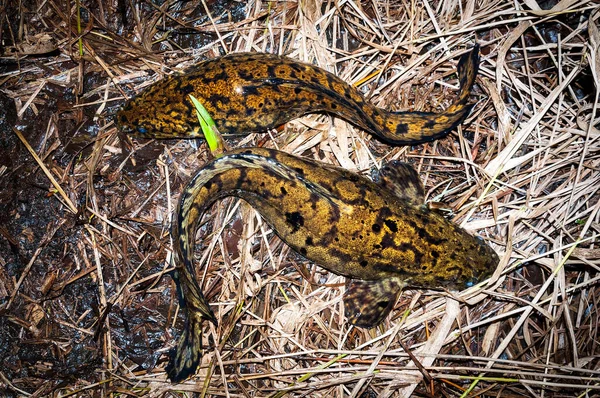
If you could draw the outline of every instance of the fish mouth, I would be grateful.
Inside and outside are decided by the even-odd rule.
[[[150,130],[149,128],[144,127],[138,123],[132,123],[127,116],[123,112],[119,112],[116,117],[116,121],[117,127],[119,132],[123,134],[128,135],[139,137],[148,137]]]
[[[118,126],[118,128],[119,132],[123,134],[130,135],[133,133],[133,129],[131,127],[127,126]]]

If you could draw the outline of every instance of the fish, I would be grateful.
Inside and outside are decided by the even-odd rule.
[[[174,277],[181,302],[186,311],[186,326],[166,368],[170,381],[178,382],[195,374],[202,356],[202,325],[205,320],[217,324],[217,320],[199,286],[193,261],[196,232],[204,214],[219,199],[232,196],[242,199],[255,209],[281,240],[297,253],[331,272],[347,277],[348,283],[343,299],[345,311],[350,323],[359,327],[370,328],[382,322],[393,308],[402,289],[407,286],[430,288],[462,289],[483,280],[493,273],[499,261],[497,253],[480,238],[472,235],[425,205],[424,190],[417,173],[409,164],[394,161],[384,164],[375,182],[364,176],[335,166],[272,149],[260,148],[240,148],[205,164],[185,187],[179,201],[176,219],[173,224],[176,268]]]
[[[335,75],[314,65],[303,63],[287,57],[264,53],[234,53],[200,62],[183,73],[172,75],[155,83],[136,97],[130,100],[117,112],[116,121],[122,133],[138,137],[163,139],[203,137],[194,106],[188,97],[192,94],[205,107],[222,135],[243,135],[254,132],[263,132],[275,128],[303,115],[311,113],[327,113],[339,117],[373,135],[385,143],[396,145],[411,145],[435,140],[444,136],[459,124],[469,113],[472,107],[468,100],[478,70],[479,60],[479,48],[476,44],[472,50],[461,57],[457,67],[460,88],[457,97],[447,109],[439,113],[410,111],[402,112],[392,112],[377,107],[366,100],[359,90]]]

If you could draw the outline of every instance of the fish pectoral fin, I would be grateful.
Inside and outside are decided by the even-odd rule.
[[[391,192],[396,196],[418,206],[423,204],[425,200],[424,188],[416,170],[409,164],[394,160],[384,163],[378,173],[373,176],[378,185]]]
[[[389,278],[380,280],[354,280],[348,279],[344,296],[344,305],[346,315],[351,323],[356,326],[366,328],[370,328],[376,326],[384,320],[393,308],[401,291],[405,284],[396,278]]]

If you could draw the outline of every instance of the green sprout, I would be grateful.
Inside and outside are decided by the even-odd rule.
[[[225,145],[221,136],[213,120],[205,108],[191,93],[189,96],[196,110],[197,116],[201,126],[202,131],[208,144],[211,153],[216,157],[220,157],[223,153],[225,149]]]

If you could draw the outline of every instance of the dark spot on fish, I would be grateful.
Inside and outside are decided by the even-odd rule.
[[[280,188],[282,195],[287,195],[287,189],[286,191],[285,187],[281,186]]]
[[[408,133],[409,129],[408,125],[404,123],[398,123],[398,124],[396,127],[396,134],[399,135],[405,135]]]
[[[368,261],[367,260],[363,260],[359,263],[362,267],[366,267],[368,265]]]
[[[381,231],[381,226],[378,224],[376,223],[372,225],[372,228],[373,232],[378,233]]]
[[[417,247],[410,243],[406,242],[403,242],[399,247],[400,250],[413,253],[414,257],[414,262],[417,264],[421,263],[423,255],[422,252],[417,249]]]
[[[385,248],[395,247],[395,243],[393,237],[389,234],[385,234],[383,238],[382,238],[380,242],[382,247]],[[402,248],[399,249],[402,250]]]
[[[285,215],[287,223],[291,225],[292,229],[292,233],[294,233],[298,231],[304,224],[304,219],[302,215],[298,212],[289,212],[285,214]]]
[[[187,95],[193,92],[194,92],[194,86],[190,84],[187,84],[180,88],[180,92],[185,95]]]
[[[314,244],[313,241],[312,237],[310,236],[308,236],[305,241],[305,244],[308,246],[312,246]]]
[[[353,259],[351,255],[347,253],[334,248],[331,248],[329,252],[332,256],[336,257],[341,260],[345,262],[349,262],[354,260]]]
[[[305,247],[301,247],[300,249],[300,253],[305,256],[307,253],[307,249]]]
[[[392,214],[392,213],[389,207],[382,207],[379,212],[378,218],[379,217],[383,219],[390,217]]]
[[[242,89],[243,95],[251,95],[260,96],[260,94],[257,86],[253,86],[247,85],[249,86],[244,86]],[[268,104],[270,104],[270,101],[267,101]]]
[[[398,228],[396,223],[394,220],[388,219],[384,221],[385,225],[393,232],[398,232]]]
[[[223,80],[227,81],[230,77],[226,70],[222,70],[217,73],[210,79],[213,81]]]
[[[425,128],[431,129],[435,127],[436,125],[436,121],[435,119],[431,119],[431,120],[426,121],[423,126]]]
[[[241,79],[251,81],[253,78],[254,77],[252,71],[248,71],[243,69],[238,69],[237,73],[238,75]],[[226,81],[230,79],[230,76],[229,76],[225,73],[224,77],[221,79]]]

